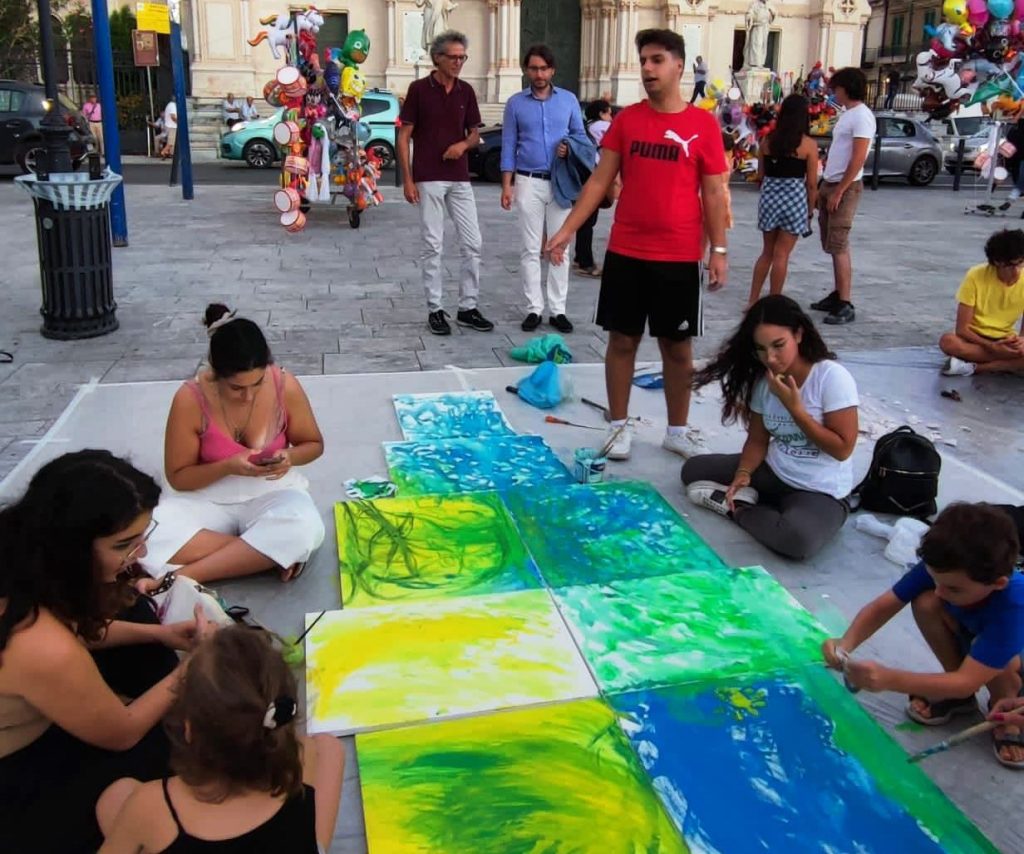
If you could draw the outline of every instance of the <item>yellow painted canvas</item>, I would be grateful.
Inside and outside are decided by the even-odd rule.
[[[546,589],[426,601],[328,612],[306,637],[307,709],[310,733],[346,734],[526,705],[595,696],[598,689]],[[307,625],[319,615],[309,614]]]
[[[682,854],[689,849],[656,797],[654,785],[617,724],[615,713],[601,700],[583,700],[357,736],[356,740],[369,852],[375,854],[580,854],[585,851],[619,854]]]

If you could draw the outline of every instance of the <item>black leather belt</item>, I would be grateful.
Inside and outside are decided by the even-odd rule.
[[[533,172],[522,170],[516,170],[517,175],[544,180],[550,180],[550,172]]]

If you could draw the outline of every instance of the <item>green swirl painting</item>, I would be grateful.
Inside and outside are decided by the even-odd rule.
[[[500,592],[541,587],[536,569],[509,514],[496,492],[430,496],[396,497],[376,500],[339,502],[335,507],[343,605],[347,608],[448,596]]]
[[[600,700],[582,700],[357,736],[356,743],[369,851],[373,854],[580,854],[587,851],[615,854],[684,854],[689,850],[656,797],[654,788],[607,705]]]

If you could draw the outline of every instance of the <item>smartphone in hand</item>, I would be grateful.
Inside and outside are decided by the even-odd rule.
[[[248,457],[248,461],[252,464],[258,466],[267,466],[272,465],[280,461],[281,457],[278,451],[262,451]]]

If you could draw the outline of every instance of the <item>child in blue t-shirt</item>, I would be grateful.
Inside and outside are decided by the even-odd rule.
[[[890,690],[909,694],[908,716],[921,724],[933,726],[947,723],[953,716],[977,711],[975,694],[984,684],[989,690],[991,706],[1022,691],[1020,651],[1024,650],[1024,575],[1014,570],[1020,548],[1016,528],[1006,512],[986,504],[957,503],[945,508],[922,539],[917,553],[921,560],[892,587],[860,610],[842,638],[827,640],[822,649],[828,665],[843,670],[852,686],[874,691]],[[908,602],[921,633],[943,667],[944,673],[917,673],[888,667],[873,661],[850,661],[847,656],[894,617]],[[1019,727],[1007,725],[994,730],[994,752],[999,763],[1015,769],[1024,768],[1024,738]]]

